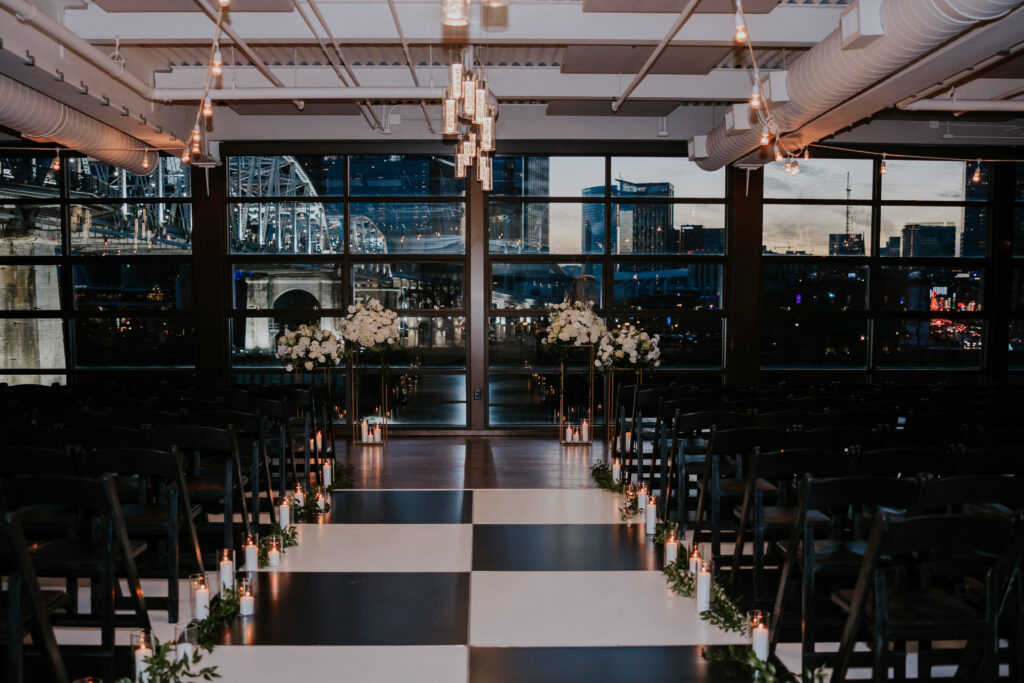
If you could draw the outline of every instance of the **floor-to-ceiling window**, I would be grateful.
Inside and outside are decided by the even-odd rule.
[[[368,415],[387,408],[394,425],[466,425],[466,206],[464,181],[454,177],[453,157],[442,155],[367,154],[359,155],[238,156],[228,160],[228,222],[232,289],[231,360],[236,382],[281,382],[289,380],[274,355],[280,330],[311,322],[336,331],[350,304],[376,299],[399,313],[400,335],[396,349],[388,354],[389,378],[386,403],[381,398],[378,359],[365,355],[359,358],[359,414]],[[343,406],[344,372],[334,373],[336,403]]]
[[[662,364],[657,376],[668,380],[701,373],[720,373],[723,362],[723,333],[722,288],[725,257],[725,173],[704,173],[686,159],[675,157],[543,156],[517,155],[494,158],[494,187],[487,206],[489,300],[488,305],[488,426],[555,423],[558,409],[558,359],[541,345],[548,306],[570,297],[590,299],[612,328],[631,322],[661,336]],[[595,420],[603,418],[604,385],[599,374],[595,380]],[[573,362],[571,374],[583,382],[589,373],[581,356]]]
[[[1014,202],[1012,218],[1013,222],[1012,247],[1013,262],[1012,281],[1012,291],[1010,299],[1011,313],[1009,336],[1009,367],[1015,369],[1024,369],[1024,162],[1018,162],[1015,166],[1013,194]]]
[[[762,368],[821,368],[872,370],[920,368],[960,369],[981,367],[986,310],[983,304],[990,230],[989,169],[986,163],[890,159],[884,160],[834,159],[805,162],[799,175],[786,174],[778,163],[766,166],[764,182]]]
[[[162,158],[149,176],[136,176],[95,160],[63,153],[59,164],[51,152],[0,157],[0,350],[0,381],[46,383],[65,380],[69,371],[98,378],[113,371],[141,368],[191,374],[195,367],[195,342],[192,315],[191,239],[192,235],[189,173],[174,158]]]

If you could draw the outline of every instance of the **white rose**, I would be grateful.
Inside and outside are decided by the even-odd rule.
[[[314,363],[311,361],[305,361],[304,366],[307,371],[311,371],[314,367]]]

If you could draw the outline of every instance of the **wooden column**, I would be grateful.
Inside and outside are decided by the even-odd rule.
[[[207,169],[193,167],[191,172],[193,237],[193,302],[195,333],[197,352],[197,382],[204,384],[228,383],[230,377],[230,341],[228,337],[228,317],[231,280],[228,271],[228,258],[226,184],[226,167],[222,165]]]

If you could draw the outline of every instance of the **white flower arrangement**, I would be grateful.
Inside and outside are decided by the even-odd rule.
[[[396,345],[399,333],[398,316],[394,311],[384,308],[379,300],[371,299],[366,304],[360,303],[348,306],[348,313],[343,320],[340,334],[345,341],[354,347],[360,347],[379,352]]]
[[[550,321],[546,329],[546,335],[542,340],[542,344],[563,353],[574,347],[592,344],[598,345],[607,333],[604,320],[593,311],[593,302],[576,301],[572,303],[565,302],[551,306]]]
[[[602,368],[606,367],[637,368],[658,367],[660,363],[659,335],[651,335],[636,326],[626,325],[620,329],[607,333],[598,346],[595,365]]]
[[[334,332],[303,324],[296,330],[291,330],[286,327],[278,338],[276,357],[283,363],[286,372],[303,371],[334,367],[341,363],[344,352],[344,342],[337,337]]]

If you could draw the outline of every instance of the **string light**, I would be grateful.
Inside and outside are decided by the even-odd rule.
[[[457,135],[457,100],[447,97],[443,100],[442,135]]]
[[[469,0],[441,0],[442,24],[449,27],[463,27],[468,25],[470,8],[469,5]]]
[[[148,158],[148,154],[145,154],[143,158],[142,165],[142,166],[144,170],[148,170],[150,165],[149,159]]]
[[[181,162],[185,164],[190,163],[191,159],[191,155],[188,149],[183,151],[181,158]]]
[[[977,183],[981,182],[981,178],[980,169],[981,159],[979,158],[976,162],[976,166],[972,178],[972,182]]]
[[[202,111],[202,115],[207,118],[212,117],[213,113],[212,107],[212,103],[209,95],[208,94],[203,103]]]
[[[58,150],[52,163],[51,164],[51,169],[54,171],[61,171],[60,151]]]
[[[791,169],[791,174],[795,176],[800,173],[799,162],[794,158],[792,162]]]
[[[752,109],[760,109],[762,104],[760,92],[760,86],[759,77],[755,71],[755,82],[752,88],[749,104]]]
[[[748,35],[742,12],[738,10],[735,14],[735,27],[734,40],[738,43],[743,43],[747,40]]]
[[[808,163],[810,158],[809,153],[809,147],[805,147],[803,157],[806,164],[807,161]]]
[[[887,171],[886,166],[886,155],[883,153],[879,171],[882,175],[886,174]]]
[[[774,158],[775,162],[783,162],[783,156],[780,150],[777,141],[774,147]]]
[[[230,4],[231,0],[219,0],[219,6],[222,8],[227,8]]]
[[[218,46],[214,53],[212,66],[211,71],[213,75],[218,76],[222,75],[222,67],[223,61],[221,52]]]
[[[791,174],[792,171],[792,167],[791,162],[789,157],[786,157],[784,170],[787,174]]]
[[[767,146],[770,141],[770,137],[769,130],[766,124],[762,131],[760,139],[760,144],[763,146]]]

